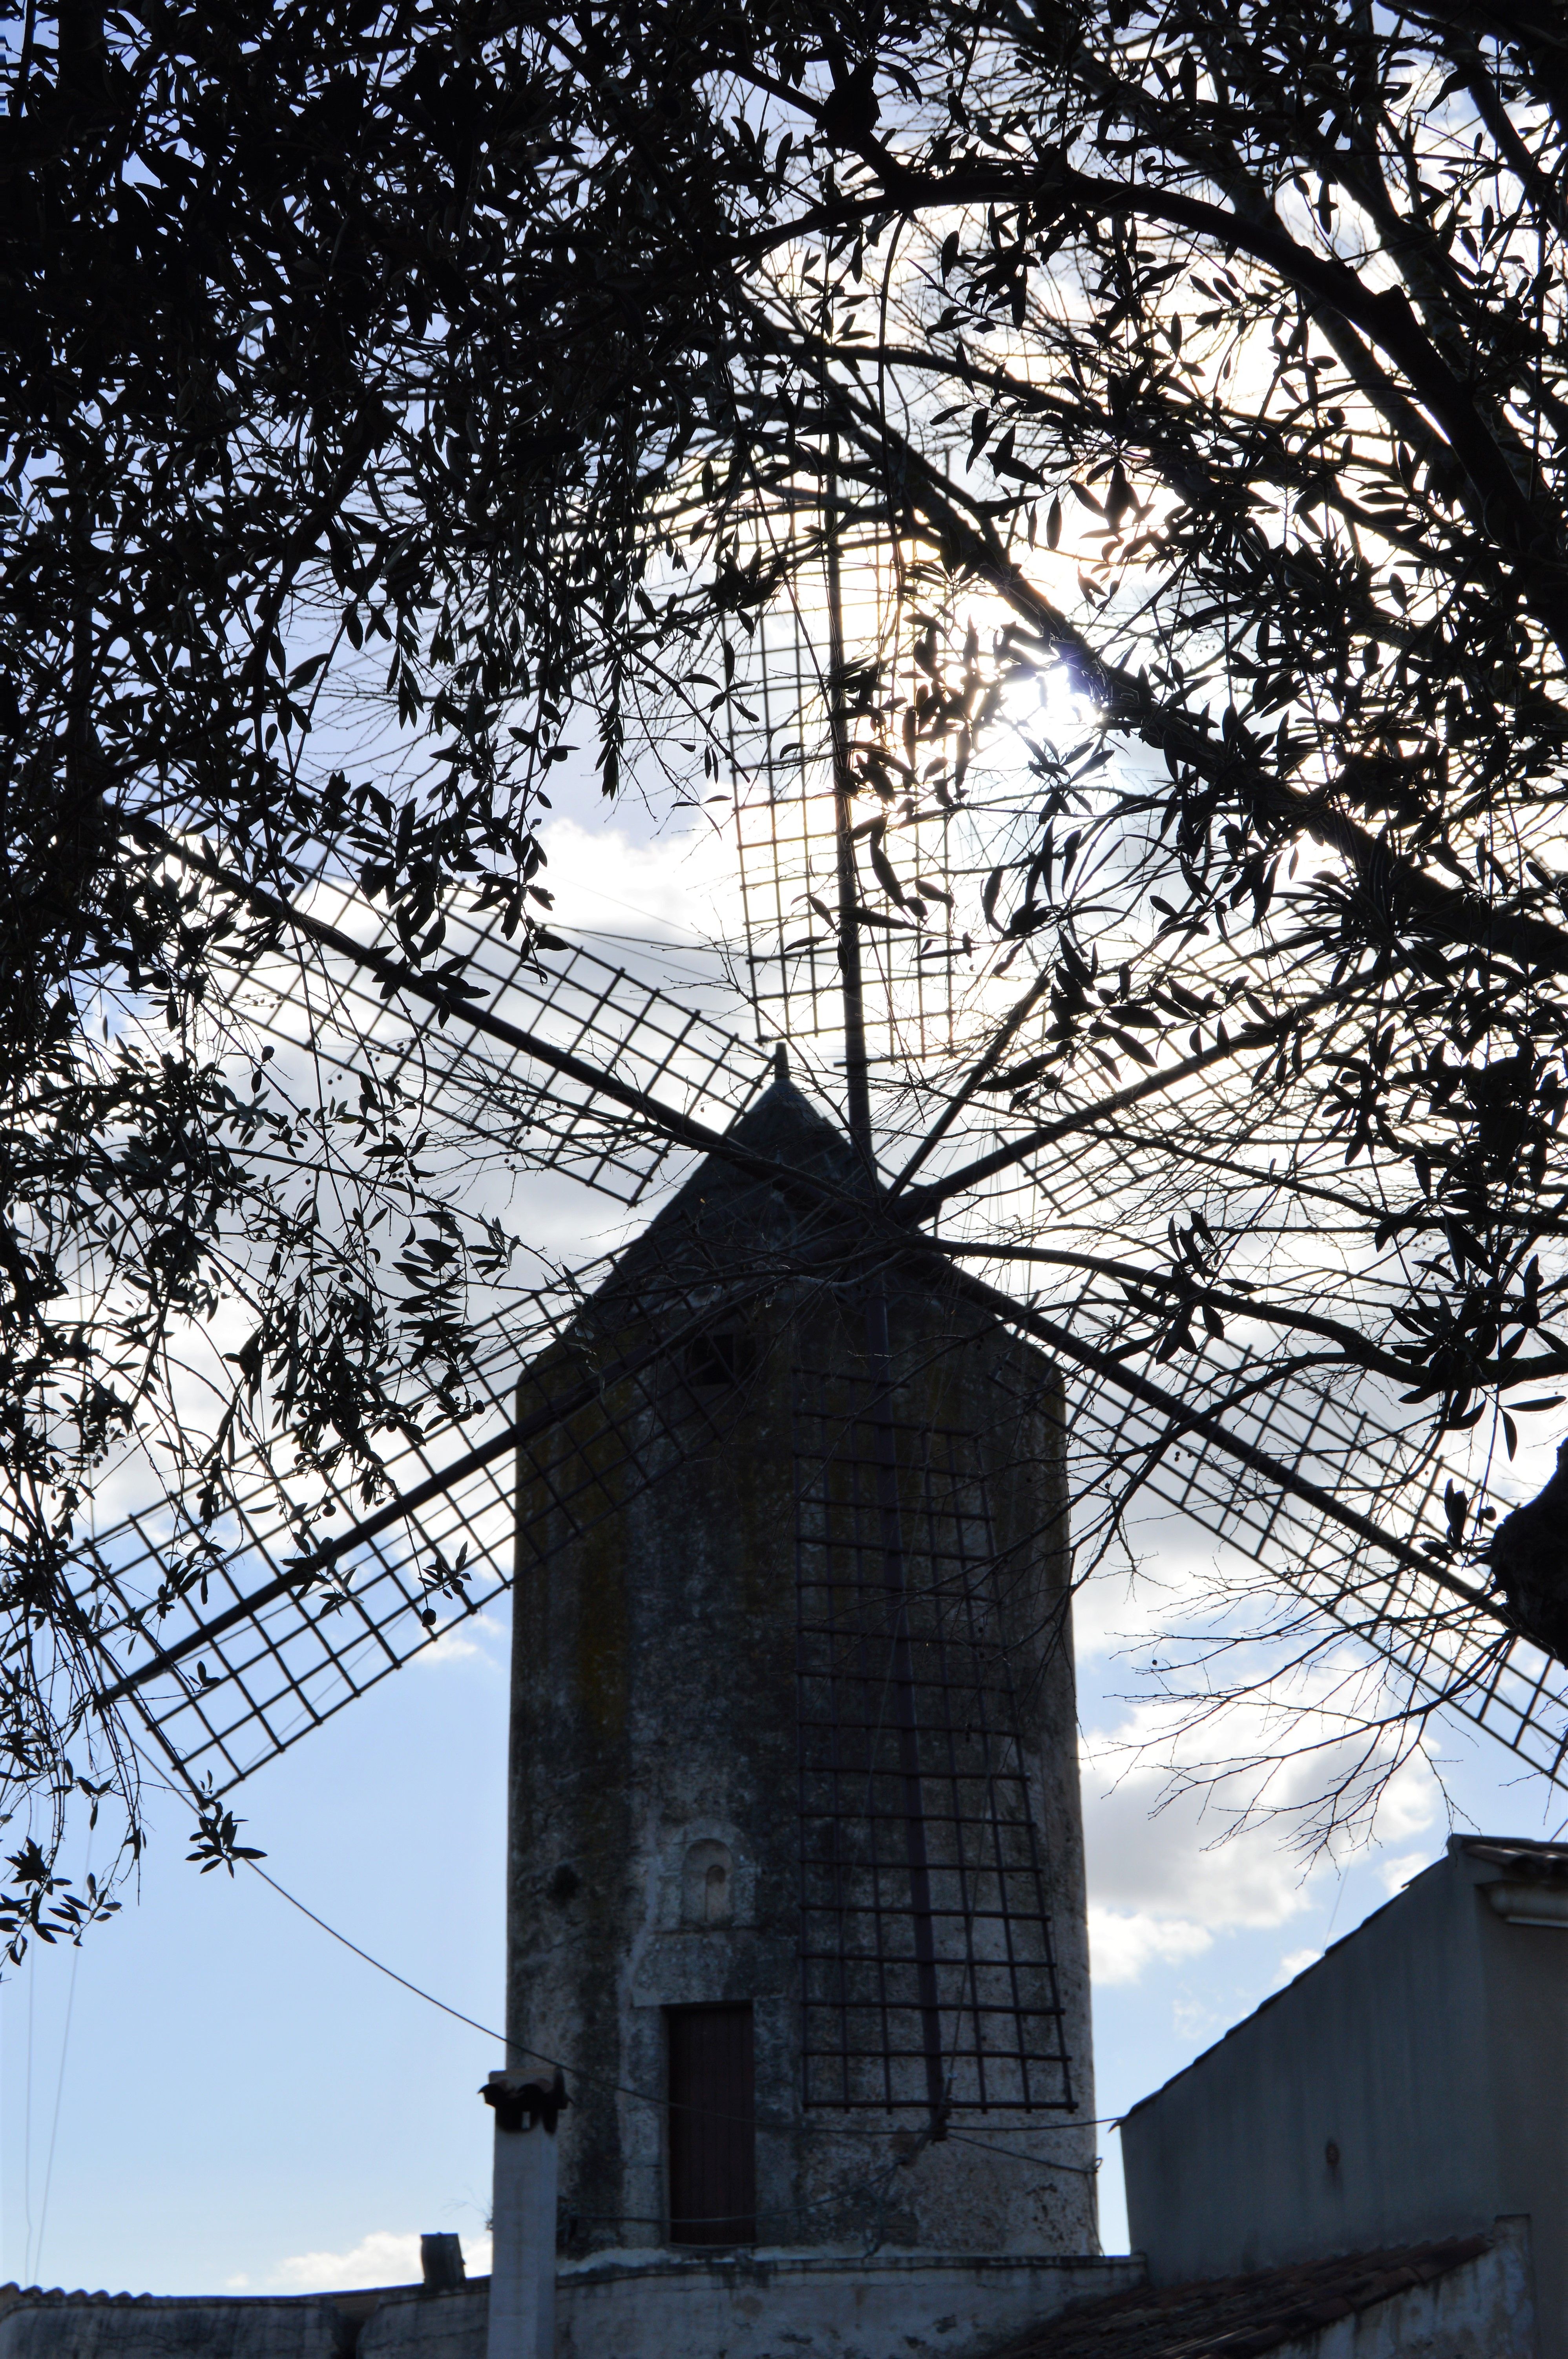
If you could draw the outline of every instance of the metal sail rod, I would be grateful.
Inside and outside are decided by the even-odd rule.
[[[836,437],[829,440],[824,502],[828,640],[828,697],[833,778],[838,928],[838,952],[843,1010],[847,1108],[851,1140],[869,1178],[875,1180],[876,1170],[870,1104],[859,898],[853,836],[853,788],[845,704],[846,666],[843,636]]]
[[[1092,1371],[1107,1384],[1160,1412],[1178,1430],[1189,1430],[1279,1490],[1313,1506],[1319,1514],[1384,1552],[1402,1567],[1485,1613],[1507,1628],[1517,1628],[1502,1602],[1380,1527],[1372,1518],[1344,1504],[1334,1493],[1226,1428],[1217,1415],[1192,1407],[1119,1362],[1113,1354],[1084,1341],[1065,1326],[966,1272],[954,1271],[959,1291],[999,1320],[1044,1343],[1056,1355]]]
[[[1040,1126],[954,1170],[940,1180],[912,1189],[903,1196],[898,1217],[911,1222],[926,1218],[950,1198],[1021,1162],[1039,1149],[1207,1071],[1210,1067],[1254,1049],[1278,1049],[1290,1034],[1335,1000],[1336,995],[1325,992],[1267,1022],[1251,1023],[1169,1067],[1147,1074],[1118,1093]]]
[[[1053,971],[1048,963],[1008,1016],[991,1041],[894,1179],[889,1192],[890,1198],[898,1196],[908,1185],[916,1170],[935,1149],[962,1110],[996,1068],[1033,1008],[1049,987]]]
[[[863,1302],[865,1346],[871,1386],[869,1414],[875,1440],[876,1475],[883,1577],[892,1640],[892,1700],[903,1800],[912,1928],[931,2136],[943,2136],[946,2110],[935,1936],[892,1404],[892,1361],[887,1294],[879,1277],[866,1287]],[[832,756],[840,971],[843,1011],[847,1107],[850,1137],[871,1186],[879,1188],[870,1101],[860,929],[853,828],[853,788],[847,715],[836,438],[828,439],[824,511],[828,634],[828,697]]]

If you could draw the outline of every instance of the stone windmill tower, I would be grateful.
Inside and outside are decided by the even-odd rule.
[[[540,2054],[564,2060],[572,2107],[559,2136],[561,2236],[568,2251],[742,2245],[1065,2255],[1097,2250],[1087,1964],[1068,1599],[1061,1383],[1044,1357],[970,1309],[929,1253],[881,1259],[851,1243],[863,1183],[852,1148],[782,1072],[730,1136],[752,1163],[705,1162],[523,1383],[519,1417],[559,1386],[562,1354],[611,1370],[596,1399],[522,1454],[514,1635],[509,1863],[508,2031],[515,2071]],[[647,1479],[624,1501],[603,1471],[631,1459]],[[616,1377],[662,1334],[669,1350]]]

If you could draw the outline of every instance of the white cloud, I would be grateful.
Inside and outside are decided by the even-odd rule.
[[[1430,1851],[1412,1851],[1390,1857],[1379,1863],[1378,1873],[1384,1886],[1391,1897],[1432,1864],[1433,1854]]]
[[[1201,1770],[1191,1747],[1162,1734],[1160,1706],[1150,1701],[1127,1712],[1116,1726],[1086,1738],[1082,1784],[1095,1971],[1101,1982],[1136,1983],[1150,1966],[1194,1957],[1227,1931],[1281,1929],[1314,1908],[1337,1863],[1325,1854],[1304,1861],[1276,1818],[1238,1826],[1249,1788],[1234,1788],[1223,1774],[1227,1755],[1243,1757],[1271,1734],[1259,1716],[1238,1708],[1201,1737],[1217,1780],[1214,1791],[1173,1784],[1172,1765]],[[1390,1891],[1427,1864],[1431,1852],[1411,1847],[1437,1816],[1442,1795],[1425,1761],[1412,1756],[1394,1774],[1379,1808],[1378,1838],[1399,1849],[1378,1867]],[[1269,1784],[1269,1803],[1287,1810],[1332,1784],[1338,1755],[1337,1733],[1307,1709],[1296,1733],[1299,1754],[1278,1768]],[[1287,1979],[1317,1954],[1316,1950],[1287,1956],[1282,1971]]]
[[[435,1644],[422,1650],[413,1660],[423,1668],[444,1665],[449,1667],[478,1658],[500,1669],[505,1658],[496,1648],[504,1645],[509,1636],[504,1625],[489,1614],[481,1614],[460,1623],[449,1624],[440,1631]]]
[[[1180,2039],[1195,2054],[1217,2039],[1229,2027],[1231,2017],[1228,2010],[1216,2007],[1209,1999],[1187,1994],[1177,1995],[1172,2005],[1171,2015],[1173,2027]]]
[[[272,2273],[272,2284],[280,2290],[326,2292],[372,2287],[416,2284],[421,2277],[419,2233],[381,2230],[370,2232],[346,2252],[314,2251],[286,2257]],[[485,2276],[490,2268],[491,2238],[482,2233],[463,2236],[464,2267],[470,2277]]]
[[[1292,1981],[1299,1974],[1316,1962],[1323,1953],[1320,1948],[1309,1947],[1289,1951],[1281,1959],[1274,1979],[1273,1987],[1280,1987]]]
[[[369,2286],[416,2283],[420,2277],[420,2242],[418,2233],[384,2231],[371,2231],[354,2246],[346,2252],[315,2251],[286,2257],[273,2273],[276,2280],[292,2289],[303,2291],[331,2291]]]
[[[1390,1781],[1379,1814],[1379,1841],[1386,1843],[1408,1843],[1412,1836],[1426,1834],[1439,1816],[1444,1798],[1437,1777],[1423,1757],[1411,1756]],[[1406,1854],[1403,1873],[1407,1876],[1430,1864],[1436,1852],[1429,1835],[1425,1848]]]
[[[462,1625],[449,1625],[439,1632],[435,1644],[424,1649],[413,1659],[422,1669],[439,1665],[450,1666],[482,1658],[484,1650],[460,1633]]]
[[[652,841],[637,842],[625,827],[604,820],[589,825],[557,811],[539,831],[547,858],[544,880],[554,897],[556,920],[568,928],[678,939],[712,934],[720,908],[732,917],[734,854],[732,836],[721,826],[697,820],[689,832],[671,830]]]
[[[1168,1779],[1157,1762],[1135,1767],[1111,1787],[1090,1767],[1085,1778],[1084,1797],[1090,1891],[1098,1907],[1197,1923],[1213,1930],[1236,1927],[1264,1929],[1283,1924],[1309,1905],[1302,1865],[1281,1844],[1276,1827],[1229,1836],[1223,1812],[1197,1793],[1182,1794],[1160,1807]]]
[[[1085,1582],[1073,1599],[1074,1649],[1080,1664],[1144,1647],[1156,1633],[1182,1629],[1185,1616],[1213,1592],[1217,1578],[1228,1580],[1238,1595],[1256,1574],[1235,1552],[1197,1527],[1188,1517],[1141,1499],[1125,1519],[1124,1534],[1136,1561],[1136,1571],[1117,1558]]]
[[[1134,1984],[1152,1962],[1173,1963],[1204,1953],[1212,1944],[1214,1936],[1207,1928],[1184,1919],[1155,1917],[1142,1912],[1115,1912],[1091,1904],[1088,1912],[1091,1971],[1096,1985]]]
[[[1123,1573],[1105,1572],[1087,1580],[1076,1593],[1073,1607],[1073,1644],[1079,1665],[1119,1654],[1124,1647],[1146,1637],[1171,1614],[1171,1597],[1162,1583],[1130,1578]]]

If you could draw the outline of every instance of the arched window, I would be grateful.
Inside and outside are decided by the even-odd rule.
[[[705,1838],[690,1845],[686,1854],[682,1881],[682,1918],[687,1926],[719,1925],[730,1923],[733,1914],[733,1864],[730,1848],[720,1842]]]

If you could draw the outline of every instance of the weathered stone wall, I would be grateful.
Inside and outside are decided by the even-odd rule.
[[[768,2116],[789,2069],[787,2029],[778,2012],[791,1987],[791,1900],[771,1821],[793,1779],[793,1603],[775,1581],[776,1531],[788,1524],[788,1394],[765,1351],[721,1441],[710,1437],[639,1498],[536,1566],[523,1550],[515,1598],[508,2027],[513,2041],[567,2061],[572,2105],[562,2129],[563,2203],[576,2242],[649,2244],[664,2220],[662,2111],[628,2093],[663,2088],[663,2006],[740,1998],[755,2002],[759,2110]],[[655,1417],[624,1384],[575,1422],[554,1462],[589,1448],[605,1423],[643,1453],[661,1449]],[[687,1863],[700,1845],[729,1866],[719,1921],[693,1908]],[[787,2174],[766,2135],[761,2142],[759,2201],[766,2212],[793,2200]],[[524,1511],[548,1522],[541,1482],[524,1490]]]
[[[730,2256],[618,2251],[561,2265],[558,2281],[557,2359],[982,2359],[1002,2351],[1022,2359],[1149,2350],[1150,2302],[1126,2300],[1144,2282],[1141,2259],[881,2253],[865,2257],[763,2250]],[[451,2293],[406,2287],[335,2296],[217,2299],[111,2297],[0,2289],[0,2359],[486,2359],[488,2280],[480,2278]],[[1529,2223],[1498,2220],[1483,2252],[1282,2343],[1250,2332],[1221,2339],[1291,2359],[1538,2359]],[[1183,2310],[1182,2348],[1212,2347]]]
[[[1136,2260],[981,2256],[944,2261],[915,2254],[884,2254],[856,2261],[803,2254],[762,2254],[728,2260],[625,2256],[565,2269],[560,2279],[557,2359],[979,2359],[1059,2313],[1139,2283],[1142,2269]]]
[[[1272,2359],[1540,2359],[1528,2221],[1498,2220],[1489,2251],[1428,2284],[1411,2288],[1347,2318],[1333,2321],[1314,2334],[1280,2346]]]
[[[574,2251],[652,2245],[665,2234],[664,2009],[673,2005],[751,2000],[755,2020],[759,2235],[766,2244],[834,2244],[871,2235],[896,2246],[979,2252],[1093,2253],[1097,2249],[1087,1941],[1066,1574],[1061,1386],[1050,1365],[969,1312],[921,1266],[887,1272],[897,1419],[957,1426],[978,1437],[999,1545],[1033,1809],[1047,1878],[1076,2114],[975,2114],[943,2144],[922,2144],[911,2114],[802,2114],[793,1382],[803,1365],[855,1377],[868,1367],[860,1305],[812,1274],[813,1219],[784,1193],[708,1165],[633,1250],[565,1352],[535,1366],[521,1397],[524,1412],[588,1355],[611,1367],[649,1327],[649,1303],[704,1281],[720,1292],[741,1273],[774,1270],[773,1286],[733,1321],[732,1381],[691,1381],[681,1367],[621,1382],[524,1462],[520,1501],[511,1800],[508,2029],[514,2065],[562,2059],[573,2101],[561,2130],[562,2205]],[[747,1119],[747,1146],[855,1180],[842,1143],[785,1084]],[[604,1468],[606,1513],[571,1538],[556,1496],[589,1459]],[[617,1505],[612,1466],[628,1446],[663,1478]],[[964,2128],[995,2145],[1044,2159],[1012,2162],[966,2141]],[[720,1870],[721,1907],[708,1907],[708,1870]]]
[[[287,2299],[166,2298],[69,2294],[8,2287],[0,2292],[0,2359],[342,2359],[352,2352],[359,2321],[340,2310],[330,2296]]]
[[[722,2259],[647,2252],[608,2255],[561,2267],[557,2301],[557,2359],[908,2359],[912,2349],[943,2359],[979,2359],[1022,2331],[1141,2280],[1138,2262],[977,2256],[959,2262],[887,2254],[858,2261],[784,2251]],[[478,2278],[458,2292],[433,2294],[409,2287],[344,2297],[223,2299],[65,2296],[12,2292],[10,2308],[0,2306],[0,2359],[485,2359],[488,2280]]]

